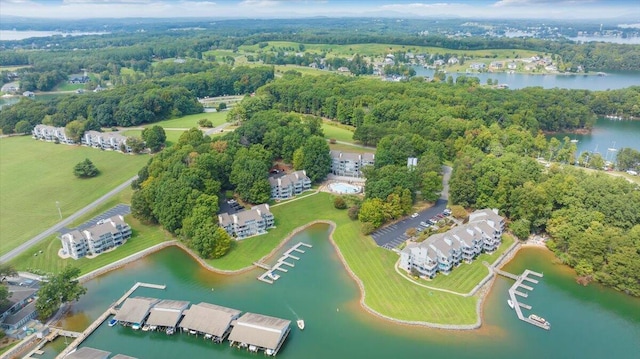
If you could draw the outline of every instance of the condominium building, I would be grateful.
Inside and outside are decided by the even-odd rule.
[[[131,147],[127,144],[127,137],[117,133],[105,133],[94,131],[86,131],[81,138],[80,144],[104,150],[112,150],[127,153],[131,153],[132,151]],[[57,141],[60,143],[71,145],[76,143],[74,140],[67,136],[64,127],[57,127],[39,124],[35,126],[32,132],[32,137],[37,140],[52,141]]]
[[[34,139],[48,141],[57,141],[64,144],[76,144],[73,140],[67,136],[64,127],[57,127],[39,124],[34,127],[32,131],[32,136]]]
[[[248,209],[234,214],[222,213],[218,216],[220,226],[226,230],[229,234],[237,239],[243,239],[250,236],[266,233],[268,228],[274,227],[274,215],[270,212],[268,204],[261,204]]]
[[[307,176],[305,171],[301,170],[288,174],[277,177],[270,177],[269,180],[271,187],[271,198],[278,200],[287,199],[295,196],[311,188],[311,181]]]
[[[132,235],[131,229],[122,216],[118,215],[107,219],[99,221],[94,226],[81,230],[74,230],[64,234],[60,237],[62,244],[64,253],[75,259],[90,255],[97,255],[107,250],[124,244]]]
[[[375,154],[371,153],[353,153],[331,150],[330,153],[332,159],[331,168],[331,173],[338,176],[359,177],[363,177],[362,170],[365,166],[374,166]]]
[[[438,273],[449,274],[453,268],[464,262],[469,263],[475,259],[480,253],[485,252],[491,253],[498,249],[504,228],[504,218],[497,214],[497,210],[484,209],[476,211],[469,216],[469,223],[456,227],[445,233],[436,234],[431,236],[421,243],[412,243],[406,246],[400,253],[400,267],[410,272],[414,269],[423,276],[433,278]]]

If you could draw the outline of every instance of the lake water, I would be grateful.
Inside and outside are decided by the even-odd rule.
[[[21,40],[30,38],[43,37],[47,37],[56,35],[69,36],[99,35],[108,34],[108,32],[79,32],[65,33],[57,31],[27,31],[5,30],[0,30],[0,41],[6,41]]]
[[[572,272],[567,267],[553,264],[554,256],[545,250],[529,249],[521,251],[516,261],[506,267],[508,271],[519,272],[526,268],[542,272],[545,276],[525,302],[552,323],[552,331],[545,331],[520,321],[506,304],[507,290],[512,281],[498,277],[486,302],[482,329],[472,331],[449,331],[397,325],[376,318],[363,311],[358,304],[359,293],[356,284],[346,273],[328,239],[328,225],[314,226],[295,237],[291,243],[302,241],[313,244],[295,265],[272,286],[254,279],[262,272],[257,270],[239,276],[225,276],[213,274],[199,267],[188,255],[176,248],[167,249],[87,283],[88,292],[74,307],[73,312],[64,322],[64,327],[77,330],[84,328],[137,281],[166,284],[166,291],[140,288],[134,295],[183,300],[195,303],[204,301],[262,314],[295,320],[296,314],[305,319],[306,329],[300,332],[292,323],[292,331],[277,358],[398,358],[402,357],[501,358],[631,358],[640,350],[640,300],[597,286],[582,287],[575,283]],[[255,354],[184,334],[167,336],[163,333],[135,331],[120,326],[110,327],[105,323],[81,345],[144,358],[256,358]],[[51,358],[62,349],[47,348],[45,358]]]
[[[604,118],[599,118],[596,123],[591,133],[582,135],[580,134],[560,133],[547,136],[548,138],[555,137],[562,141],[565,136],[568,136],[571,140],[578,139],[577,148],[579,154],[585,151],[594,152],[598,152],[604,157],[608,157],[609,160],[614,160],[616,153],[607,149],[612,148],[619,149],[624,147],[633,148],[640,151],[640,121],[636,120],[612,120]]]
[[[460,75],[479,78],[481,84],[486,84],[487,79],[498,80],[498,84],[507,84],[510,89],[519,89],[527,87],[559,88],[574,89],[599,90],[617,89],[640,85],[640,72],[629,72],[607,73],[607,76],[600,76],[579,74],[573,75],[555,75],[549,74],[545,75],[539,74],[505,73],[507,72],[488,73],[447,73],[447,77],[450,75],[455,79]],[[434,69],[426,69],[421,66],[414,66],[417,76],[422,76],[433,78],[435,71]]]

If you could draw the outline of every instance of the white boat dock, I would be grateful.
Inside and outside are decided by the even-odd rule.
[[[297,260],[301,259],[296,255],[292,255],[293,252],[302,253],[306,252],[299,247],[305,247],[310,248],[313,246],[307,243],[299,242],[284,253],[272,267],[265,264],[261,262],[255,262],[254,265],[261,268],[266,270],[266,272],[259,276],[257,279],[266,283],[273,284],[280,276],[274,272],[277,270],[283,272],[288,272],[288,269],[284,268],[286,266],[291,268],[295,267],[295,262],[290,262],[286,259]]]
[[[529,294],[517,290],[522,288],[523,290],[533,291],[534,287],[522,283],[525,281],[536,284],[540,282],[536,279],[532,278],[532,276],[542,278],[543,274],[526,269],[523,274],[519,276],[496,269],[494,269],[495,273],[515,280],[515,282],[508,291],[510,299],[514,305],[514,309],[519,319],[528,323],[546,330],[550,330],[550,325],[548,322],[544,323],[531,319],[522,313],[522,308],[530,311],[533,307],[519,301],[518,297],[527,298]]]

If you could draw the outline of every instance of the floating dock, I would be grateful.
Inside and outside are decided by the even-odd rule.
[[[529,293],[525,293],[517,290],[521,288],[532,292],[534,288],[528,285],[522,284],[525,281],[536,284],[540,282],[536,279],[532,278],[533,277],[543,278],[543,274],[526,269],[523,274],[519,276],[514,274],[497,269],[493,269],[495,273],[515,280],[515,282],[508,291],[510,299],[514,305],[514,309],[519,319],[528,323],[546,330],[550,330],[550,324],[546,322],[537,321],[523,315],[522,309],[531,310],[533,306],[520,302],[518,298],[527,298]]]
[[[284,252],[282,256],[278,260],[275,265],[271,267],[261,262],[255,262],[254,265],[258,267],[266,270],[266,272],[261,275],[257,277],[257,279],[266,283],[273,284],[280,276],[274,272],[277,270],[283,272],[288,272],[288,269],[284,268],[285,265],[292,268],[295,267],[294,262],[288,262],[287,259],[296,260],[300,260],[299,256],[291,254],[294,252],[301,253],[305,253],[304,249],[300,249],[300,247],[305,247],[310,248],[313,246],[304,242],[299,242],[291,248]]]

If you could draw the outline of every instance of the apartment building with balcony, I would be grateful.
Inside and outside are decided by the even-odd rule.
[[[64,234],[60,237],[62,244],[64,254],[72,258],[77,259],[87,256],[94,256],[104,252],[112,248],[117,247],[125,243],[132,235],[131,229],[122,216],[118,215],[110,218],[99,221],[93,226],[82,230],[74,230]]]
[[[269,181],[271,186],[271,199],[280,200],[291,198],[311,188],[311,181],[304,170],[302,170],[276,177],[269,177]]]
[[[331,150],[330,153],[332,159],[331,168],[331,173],[339,176],[356,177],[358,178],[363,176],[362,169],[366,166],[373,166],[375,162],[375,154],[371,153],[354,153]]]
[[[274,227],[274,215],[270,212],[268,204],[260,204],[249,209],[232,214],[226,213],[222,213],[218,215],[219,225],[227,231],[232,236],[239,240],[252,236],[266,233],[268,229]]]

